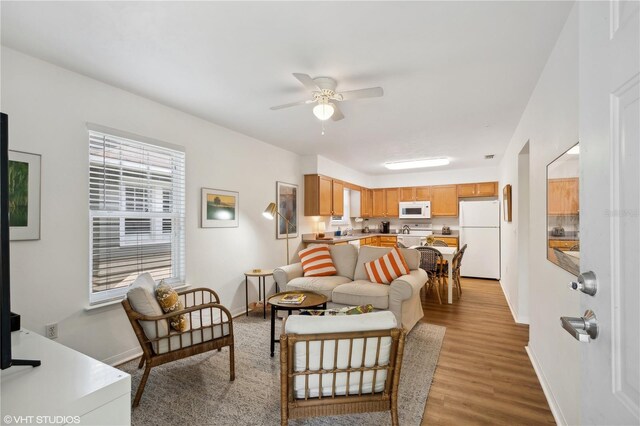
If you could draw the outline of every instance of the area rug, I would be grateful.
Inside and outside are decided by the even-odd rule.
[[[220,352],[214,351],[153,368],[139,406],[132,410],[132,424],[136,426],[167,425],[280,425],[279,347],[272,359],[269,355],[270,322],[261,318],[244,316],[234,319],[236,378],[234,382],[229,382],[229,355],[227,347]],[[420,425],[446,328],[419,322],[408,335],[406,341],[399,390],[399,421],[402,426]],[[389,412],[380,412],[294,420],[290,420],[289,425],[340,425],[351,426],[360,424],[377,425],[391,424]],[[138,358],[117,367],[132,375],[132,398],[140,382],[143,370],[137,370]]]

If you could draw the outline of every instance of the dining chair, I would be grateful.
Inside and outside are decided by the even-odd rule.
[[[460,270],[464,255],[467,248],[467,244],[463,244],[465,245],[459,250],[460,255],[458,260],[456,269],[452,271],[452,276],[453,276],[456,283],[455,284],[458,290],[458,296],[461,297],[462,292],[460,274]]]
[[[444,268],[443,256],[438,250],[432,247],[422,246],[416,248],[420,253],[421,257],[420,264],[420,268],[426,271],[428,275],[427,285],[425,288],[425,293],[426,295],[431,288],[435,287],[439,303],[442,304],[440,292],[440,287],[446,276],[443,272]]]
[[[437,246],[444,247],[448,247],[448,244],[440,240],[434,239],[432,244],[430,245],[437,247]]]

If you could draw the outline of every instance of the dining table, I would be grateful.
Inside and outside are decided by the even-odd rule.
[[[439,251],[442,255],[443,259],[447,261],[449,266],[448,269],[447,301],[451,305],[453,302],[453,267],[452,263],[454,254],[459,250],[455,247],[454,247],[429,246]],[[417,246],[412,246],[411,248],[419,247]]]

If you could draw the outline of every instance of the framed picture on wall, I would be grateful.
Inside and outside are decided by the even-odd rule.
[[[503,216],[505,222],[512,222],[512,187],[509,183],[503,187]]]
[[[282,217],[278,216],[276,223],[276,235],[278,239],[292,238],[298,236],[298,206],[297,201],[298,189],[298,185],[278,181],[276,184],[276,199],[279,213],[289,221],[288,227],[286,222]]]
[[[10,240],[40,240],[40,185],[41,155],[9,150],[8,180]]]
[[[239,221],[239,192],[220,190],[216,189],[202,188],[201,201],[202,212],[201,215],[201,228],[208,228],[238,227]]]

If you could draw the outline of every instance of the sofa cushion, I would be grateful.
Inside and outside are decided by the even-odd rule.
[[[301,277],[293,279],[287,283],[286,290],[289,291],[310,291],[321,294],[327,297],[328,301],[332,301],[332,293],[334,289],[340,285],[351,282],[351,279],[342,276],[334,275],[336,276],[318,277]]]
[[[365,270],[370,281],[381,284],[390,284],[392,281],[401,276],[409,273],[409,269],[403,257],[398,248],[392,248],[391,251],[377,259],[370,262],[365,263]]]
[[[389,292],[390,286],[382,285],[373,283],[367,280],[360,280],[346,284],[342,284],[334,289],[332,295],[332,302],[347,305],[362,305],[371,304],[377,309],[388,309],[389,303]]]
[[[298,255],[300,257],[305,277],[318,276],[329,276],[336,275],[336,270],[327,244],[313,244],[308,247],[299,251]]]
[[[386,365],[389,361],[391,346],[391,337],[385,337],[379,340],[375,338],[367,339],[366,346],[363,339],[355,339],[351,348],[347,341],[341,340],[336,351],[334,340],[328,340],[322,345],[317,341],[310,342],[308,346],[305,342],[295,343],[294,371],[312,370],[337,368],[346,369],[350,364],[352,368],[360,367],[363,359],[367,367],[375,364],[377,353],[379,365]],[[376,330],[387,330],[398,327],[394,314],[386,311],[353,316],[311,316],[295,315],[288,318],[285,324],[285,333],[290,334],[299,334],[334,333]],[[361,379],[358,372],[322,375],[322,387],[320,387],[320,375],[309,375],[307,383],[302,375],[294,379],[294,393],[296,398],[304,398],[308,387],[308,397],[331,396],[333,389],[332,383],[335,383],[335,395],[346,395],[348,385],[350,394],[357,394],[362,382],[362,392],[380,392],[384,390],[386,381],[386,370],[381,370],[376,376],[374,388],[373,375],[368,371]],[[323,365],[320,365],[320,354],[323,350]],[[334,353],[337,357],[334,365]],[[308,347],[309,355],[305,354]]]
[[[127,298],[133,310],[142,315],[147,316],[160,316],[164,314],[163,310],[156,299],[155,290],[156,284],[150,273],[143,273],[137,277],[131,285],[127,293]],[[167,321],[158,321],[158,335],[156,336],[156,321],[140,321],[140,323],[148,339],[165,336],[169,333],[169,329]]]
[[[333,262],[337,271],[337,275],[343,276],[353,280],[355,268],[358,256],[358,249],[353,245],[348,244],[344,245],[330,245],[329,248]]]
[[[361,246],[359,252],[353,279],[356,280],[368,280],[368,278],[364,264],[370,262],[379,258],[392,250],[392,248],[386,247]],[[406,249],[400,248],[400,252],[405,260],[410,270],[414,270],[419,268],[420,258],[420,254],[418,250],[414,249]]]

